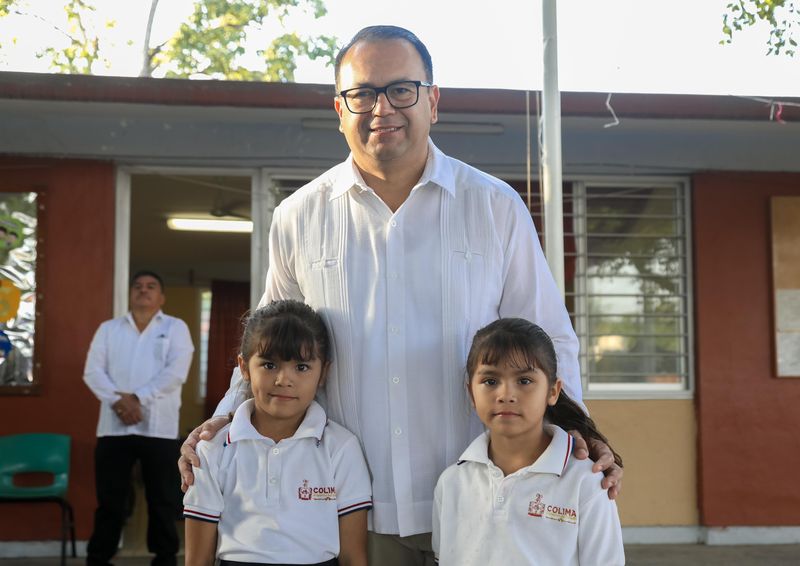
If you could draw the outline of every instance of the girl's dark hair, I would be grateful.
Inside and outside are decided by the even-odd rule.
[[[555,385],[557,378],[557,359],[553,342],[547,333],[539,326],[521,318],[502,318],[491,323],[478,331],[473,340],[467,359],[467,379],[471,380],[479,364],[496,365],[504,362],[518,368],[540,369],[547,377],[549,385]],[[569,397],[562,389],[554,406],[547,406],[545,414],[547,421],[566,430],[576,430],[588,441],[592,439],[599,440],[608,445],[607,439],[597,428],[593,421],[576,402]],[[617,464],[622,467],[622,459],[609,445]]]
[[[305,361],[316,358],[324,363],[330,361],[330,342],[327,329],[320,315],[306,304],[292,300],[278,300],[270,303],[252,312],[245,320],[240,352],[246,363],[255,353],[261,357],[286,361],[295,359]]]

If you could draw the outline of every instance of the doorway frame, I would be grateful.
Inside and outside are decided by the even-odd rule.
[[[250,300],[251,308],[256,306],[263,294],[266,274],[268,266],[268,233],[275,204],[274,194],[270,189],[270,177],[266,169],[259,168],[170,166],[120,165],[116,167],[115,182],[115,204],[113,309],[114,317],[123,316],[128,310],[130,268],[131,184],[132,176],[138,174],[185,175],[198,176],[226,176],[251,177],[251,210],[253,225],[253,231],[251,235],[250,282]]]

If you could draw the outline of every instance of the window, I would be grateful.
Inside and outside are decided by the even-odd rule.
[[[206,397],[207,389],[208,353],[208,344],[210,328],[210,319],[212,295],[210,290],[206,289],[201,291],[200,316],[199,372],[198,388],[197,395],[198,402],[204,402]]]
[[[631,183],[573,182],[571,204],[565,192],[565,263],[567,267],[567,302],[581,345],[581,364],[585,393],[595,397],[640,394],[672,395],[689,390],[691,373],[691,319],[688,193],[683,180]]]

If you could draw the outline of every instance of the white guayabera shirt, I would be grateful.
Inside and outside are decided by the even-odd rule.
[[[140,334],[131,314],[103,322],[96,332],[88,353],[83,380],[101,402],[97,436],[137,435],[160,438],[177,439],[182,386],[187,377],[194,349],[187,325],[180,319],[166,315],[159,311]],[[115,391],[135,393],[142,404],[143,420],[134,425],[125,425],[113,411],[112,406],[120,397]]]
[[[331,419],[344,425],[361,440],[373,479],[373,511],[370,528],[379,533],[409,535],[430,531],[433,490],[439,475],[482,429],[469,405],[464,384],[465,359],[475,331],[499,317],[523,317],[540,325],[553,337],[566,390],[574,400],[581,401],[576,335],[543,255],[530,214],[517,193],[505,183],[443,154],[429,141],[429,157],[422,176],[403,205],[394,214],[364,181],[350,157],[284,200],[275,211],[270,232],[270,258],[263,304],[273,299],[298,299],[321,311],[332,333],[333,363],[321,400]],[[237,371],[217,413],[225,414],[233,407],[240,378]]]

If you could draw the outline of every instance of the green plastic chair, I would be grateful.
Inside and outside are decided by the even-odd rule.
[[[66,435],[45,433],[32,433],[4,436],[0,436],[0,502],[56,502],[61,506],[62,526],[61,565],[66,565],[66,546],[68,533],[71,539],[72,557],[76,557],[76,553],[73,508],[66,499],[69,475],[71,437]],[[14,485],[14,475],[34,472],[53,473],[53,481],[50,485],[26,487]]]

